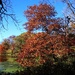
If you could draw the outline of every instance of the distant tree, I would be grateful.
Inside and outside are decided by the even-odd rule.
[[[11,54],[13,54],[15,47],[14,41],[15,43],[14,38],[15,38],[17,37],[13,35],[9,37],[8,36],[9,43],[10,45],[9,50],[11,50]]]
[[[2,52],[3,54],[3,47],[0,43],[0,56],[1,54]]]
[[[6,61],[7,60],[6,55],[6,50],[5,50],[3,45],[1,43],[0,46],[0,62]]]
[[[10,47],[10,40],[8,39],[4,39],[4,42],[3,40],[2,44],[4,48],[4,50],[8,50]]]

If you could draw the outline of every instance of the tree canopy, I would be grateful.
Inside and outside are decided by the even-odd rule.
[[[60,28],[60,25],[59,20],[61,19],[55,18],[54,18],[56,14],[56,12],[53,6],[45,3],[44,4],[42,3],[38,5],[36,5],[30,6],[25,12],[25,14],[27,18],[28,22],[24,24],[24,28],[28,30],[29,31],[33,31],[39,29],[43,29],[41,30],[45,31],[50,34],[52,31],[53,30],[57,30],[57,32]]]

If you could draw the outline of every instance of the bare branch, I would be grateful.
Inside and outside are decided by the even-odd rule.
[[[9,0],[0,0],[0,26],[5,29],[6,29],[5,25],[3,24],[6,22],[8,26],[9,20],[8,22],[8,18],[12,18],[11,19],[15,25],[17,28],[19,24],[19,23],[15,16],[16,15],[12,13],[9,11],[9,7],[11,11],[12,9],[10,5],[11,1]],[[8,12],[9,12],[9,13],[8,14]]]

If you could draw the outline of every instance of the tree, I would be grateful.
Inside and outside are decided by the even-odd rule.
[[[28,39],[27,41],[26,39],[26,44],[23,45],[22,50],[19,54],[18,57],[18,62],[23,66],[38,66],[40,64],[44,63],[47,58],[45,57],[48,56],[52,51],[48,48],[50,48],[49,45],[50,41],[49,43],[50,35],[48,35],[45,33],[37,33],[37,34],[33,36],[33,37]],[[47,39],[48,39],[48,40],[47,41]],[[21,58],[21,59],[20,60],[20,58]]]
[[[10,48],[9,46],[8,50],[11,51],[11,55],[14,54],[15,44],[14,43],[15,41],[13,40],[17,37],[13,35],[9,37],[8,38]]]
[[[15,47],[14,40],[15,37],[17,37],[13,35],[9,37],[8,38],[3,40],[2,44],[4,48],[4,50],[7,50],[5,51],[11,50],[11,52],[12,54],[15,48],[13,47]]]
[[[34,35],[35,34],[31,33],[26,32],[24,33],[23,33],[18,36],[17,36],[13,39],[14,41],[14,50],[13,51],[15,55],[17,52],[17,55],[20,51],[21,52],[22,47],[26,42],[26,40]]]
[[[61,58],[65,55],[67,55],[73,51],[69,49],[67,49],[67,48],[64,44],[64,40],[65,42],[64,37],[65,36],[59,36],[61,35],[55,36],[51,36],[48,34],[44,32],[39,32],[41,33],[38,33],[31,38],[30,38],[26,40],[26,45],[25,43],[22,47],[21,53],[20,51],[18,55],[18,60],[17,61],[23,66],[27,66],[25,67],[30,66],[37,66],[41,65],[46,62],[49,61],[51,61],[52,65],[53,64],[55,59],[57,58]]]
[[[29,8],[26,12],[25,10],[25,14],[28,20],[28,22],[24,24],[25,27],[29,32],[34,31],[38,29],[41,29],[45,32],[38,33],[32,37],[26,40],[26,43],[22,46],[22,50],[21,51],[18,55],[18,62],[23,66],[36,66],[40,65],[44,63],[48,60],[49,60],[50,53],[51,54],[55,53],[52,51],[59,50],[62,44],[62,42],[59,43],[57,40],[58,40],[57,36],[53,37],[50,37],[50,34],[55,31],[59,33],[60,28],[61,30],[60,22],[60,18],[56,19],[57,18],[54,18],[56,13],[53,6],[49,5],[45,3],[44,4],[42,3],[40,4],[37,6],[38,5],[30,6]],[[60,45],[60,47],[56,47],[59,45]]]
[[[0,46],[0,62],[6,61],[7,60],[6,55],[6,50],[5,50],[3,45],[1,43]]]
[[[12,8],[11,7],[11,3],[10,5],[11,1],[12,0],[0,0],[0,28],[2,28],[6,29],[5,25],[5,21],[7,25],[9,22],[8,23],[8,18],[11,18],[16,26],[17,26],[18,22],[18,19],[17,21],[16,17],[14,13],[11,13]],[[9,11],[10,9],[10,13]]]
[[[4,42],[3,40],[2,44],[4,48],[4,50],[8,50],[10,47],[10,40],[8,39],[4,39]]]
[[[65,32],[66,28],[64,29],[65,28],[61,28],[63,23],[62,22],[64,21],[59,18],[55,18],[55,15],[56,13],[53,6],[49,5],[45,3],[43,4],[42,2],[41,4],[32,6],[29,7],[27,11],[25,11],[25,14],[28,20],[28,22],[24,24],[25,28],[30,32],[34,31],[38,29],[42,29],[43,31],[39,33],[37,33],[32,37],[28,38],[23,46],[22,45],[21,51],[18,55],[18,57],[17,61],[23,66],[36,66],[43,65],[41,64],[48,62],[46,61],[50,61],[53,65],[53,63],[56,59],[57,58],[61,58],[66,55],[70,54],[72,51],[71,49],[67,47],[68,43],[68,37],[66,37],[66,44],[65,41],[65,36],[63,32]],[[55,35],[50,35],[54,32],[59,33]],[[67,23],[68,25],[68,21],[67,19]]]
[[[44,4],[43,3],[39,4],[37,7],[37,5],[31,6],[28,8],[29,9],[25,11],[25,14],[28,20],[28,22],[24,24],[24,28],[28,30],[29,31],[33,31],[39,29],[41,29],[49,34],[54,30],[55,31],[59,31],[60,27],[59,19],[54,18],[56,14],[56,12],[53,6],[50,5],[45,3]]]
[[[0,56],[3,51],[3,47],[0,43]]]

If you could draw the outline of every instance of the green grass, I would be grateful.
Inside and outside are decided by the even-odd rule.
[[[4,72],[9,73],[7,72],[11,73],[15,73],[16,71],[20,71],[24,70],[22,66],[21,66],[16,62],[11,62],[13,63],[6,61],[8,62],[4,62],[0,63],[1,66],[2,64],[3,68],[2,72]]]
[[[7,61],[3,62],[0,62],[0,72],[4,72],[9,73],[7,72],[11,73],[15,73],[16,71],[20,71],[24,70],[24,68],[16,62],[16,56],[15,58],[12,54],[12,50],[9,49],[6,53],[7,54],[3,54],[3,56],[6,55],[5,57],[7,58]]]

